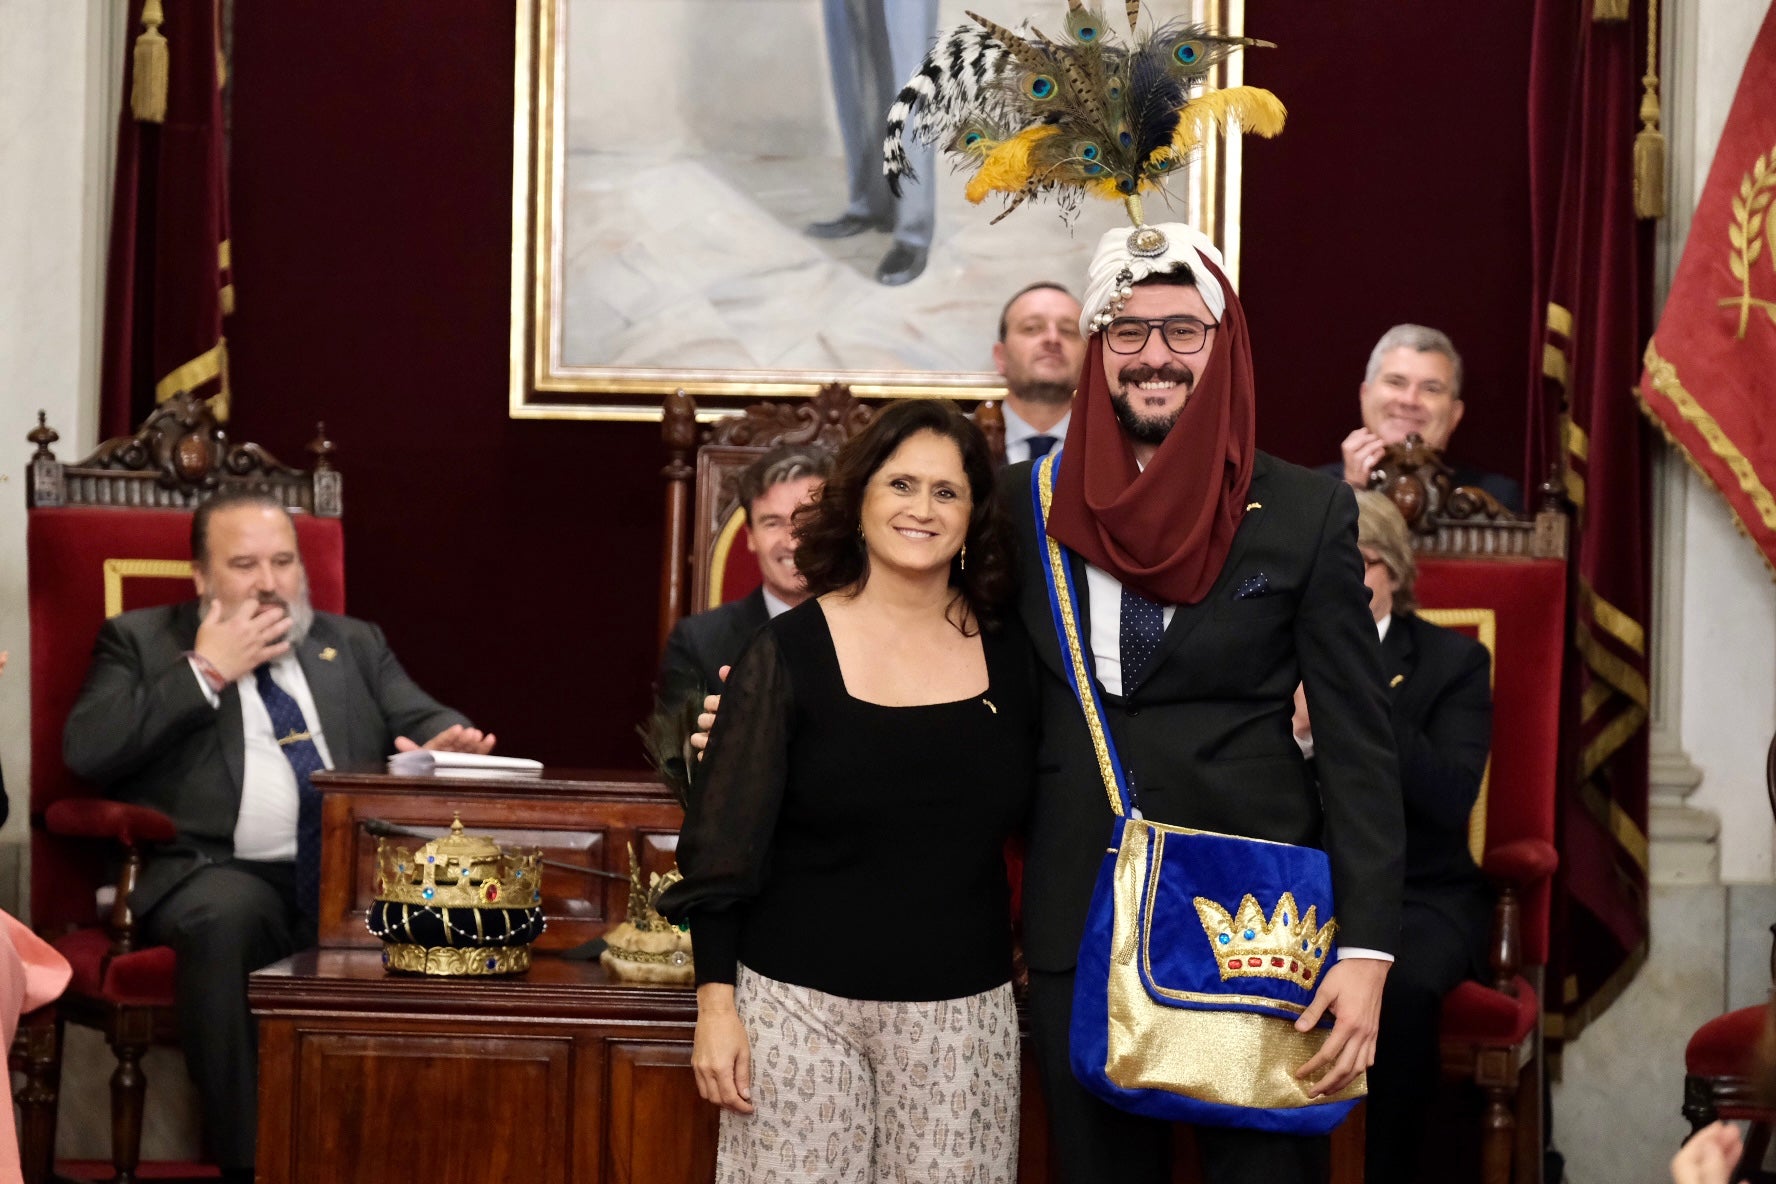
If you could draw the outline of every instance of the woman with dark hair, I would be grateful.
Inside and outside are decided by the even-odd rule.
[[[892,405],[841,451],[818,500],[797,513],[797,562],[812,595],[759,632],[731,672],[677,852],[684,880],[661,897],[660,911],[692,929],[699,1007],[692,1063],[701,1096],[722,1106],[718,1181],[970,1181],[1009,1184],[1016,1176],[1019,1059],[1004,841],[1021,822],[1033,779],[1037,716],[1029,645],[1005,611],[1012,586],[1010,543],[985,439],[948,401],[910,400]]]

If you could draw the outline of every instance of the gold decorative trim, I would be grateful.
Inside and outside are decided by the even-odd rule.
[[[1446,628],[1472,627],[1476,630],[1477,638],[1493,660],[1489,672],[1489,685],[1496,685],[1496,638],[1497,626],[1496,611],[1488,608],[1458,609],[1436,609],[1420,608],[1416,614],[1427,622]],[[1483,863],[1490,782],[1490,749],[1475,804],[1470,813],[1468,829],[1468,845],[1470,854],[1476,864]]]
[[[1563,445],[1570,454],[1582,461],[1588,460],[1589,446],[1589,438],[1585,430],[1573,421],[1570,415],[1563,413],[1560,418],[1560,429]]]
[[[723,596],[725,569],[729,554],[741,528],[745,524],[746,514],[742,508],[736,508],[730,514],[713,543],[711,557],[711,566],[708,588],[708,608],[715,608],[724,603]]]
[[[191,562],[183,560],[142,559],[123,559],[109,558],[102,561],[105,617],[110,620],[123,612],[123,581],[128,578],[177,578],[190,579],[192,572]]]
[[[1544,343],[1542,369],[1544,376],[1554,380],[1564,387],[1569,384],[1569,364],[1565,352],[1559,347],[1551,343]]]
[[[1644,363],[1656,390],[1670,402],[1686,422],[1699,433],[1714,453],[1733,473],[1742,491],[1751,501],[1766,529],[1776,530],[1776,501],[1750,462],[1720,427],[1718,423],[1690,394],[1681,382],[1675,366],[1660,355],[1654,341],[1649,341],[1644,357]]]
[[[1645,657],[1645,632],[1641,624],[1624,611],[1615,606],[1598,594],[1588,580],[1581,576],[1579,582],[1580,597],[1582,606],[1605,632],[1637,654]]]
[[[1548,305],[1546,315],[1546,326],[1549,331],[1568,338],[1572,337],[1574,326],[1574,318],[1571,311],[1558,303],[1550,301]]]
[[[1650,707],[1650,692],[1646,678],[1624,659],[1605,648],[1592,633],[1584,621],[1575,622],[1574,643],[1584,661],[1594,674],[1606,681],[1641,707]]]
[[[1589,682],[1581,694],[1580,705],[1580,723],[1588,723],[1605,702],[1617,693],[1610,685],[1600,680]]]
[[[464,947],[426,947],[421,945],[389,943],[384,946],[385,966],[391,970],[437,976],[482,976],[518,973],[527,970],[532,962],[530,946],[468,948]]]
[[[1581,754],[1581,779],[1587,780],[1637,732],[1647,719],[1647,709],[1632,704],[1602,728],[1585,747]],[[1641,838],[1642,854],[1636,857],[1644,869],[1647,865],[1644,851],[1645,839]],[[1619,829],[1612,819],[1611,831]],[[1638,828],[1632,828],[1637,836]]]
[[[163,402],[178,393],[195,391],[205,383],[221,377],[226,363],[226,347],[225,338],[219,338],[216,344],[195,358],[175,368],[157,382],[155,390],[156,403]]]

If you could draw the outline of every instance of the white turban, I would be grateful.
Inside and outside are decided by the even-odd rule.
[[[1102,235],[1091,263],[1079,325],[1082,336],[1089,336],[1120,312],[1130,286],[1150,276],[1175,270],[1180,263],[1188,266],[1195,277],[1196,287],[1211,314],[1220,321],[1227,301],[1219,281],[1203,265],[1204,259],[1222,267],[1222,256],[1213,242],[1198,230],[1184,223],[1166,223],[1148,227],[1115,229]]]

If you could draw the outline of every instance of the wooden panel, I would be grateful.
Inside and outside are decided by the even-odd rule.
[[[699,1098],[690,1068],[691,1042],[639,1041],[626,1039],[607,1041],[608,1090],[606,1145],[610,1161],[603,1179],[631,1184],[708,1184],[714,1177],[719,1110]]]
[[[521,1180],[547,1184],[568,1184],[569,1119],[571,1042],[565,1039],[354,1033],[305,1033],[299,1040],[292,1179],[423,1180],[430,1184],[484,1184],[489,1180]]]
[[[590,775],[557,775],[534,780],[471,781],[336,772],[316,775],[315,783],[324,795],[320,943],[328,947],[375,947],[379,942],[365,929],[363,917],[373,899],[372,885],[377,837],[366,828],[371,819],[430,834],[443,832],[458,814],[469,832],[488,835],[505,846],[542,849],[545,858],[588,871],[582,875],[565,868],[545,868],[543,885],[546,932],[536,945],[540,949],[564,949],[589,941],[624,917],[627,904],[630,843],[643,855],[645,870],[664,871],[671,868],[682,812],[662,785],[647,779],[618,780]],[[402,838],[391,841],[415,847],[426,840]]]

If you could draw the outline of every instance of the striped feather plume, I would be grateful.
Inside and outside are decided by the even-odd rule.
[[[1123,200],[1163,184],[1207,133],[1232,126],[1274,135],[1283,123],[1283,107],[1269,92],[1247,87],[1224,93],[1206,86],[1213,67],[1232,52],[1265,42],[1221,35],[1202,25],[1173,20],[1143,35],[1138,30],[1139,0],[1125,2],[1130,34],[1125,44],[1108,28],[1103,14],[1086,0],[1068,0],[1064,35],[1053,38],[1027,24],[1014,30],[970,12],[971,21],[940,38],[888,112],[883,149],[884,173],[897,196],[902,178],[912,176],[903,141],[909,134],[928,144],[940,143],[960,167],[972,172],[966,195],[976,203],[991,193],[1003,194],[1009,210],[1034,197],[1051,196],[1070,214],[1082,193]]]

